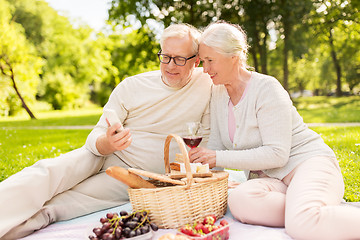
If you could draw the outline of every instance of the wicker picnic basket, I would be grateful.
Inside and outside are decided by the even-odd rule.
[[[207,182],[194,182],[193,176],[191,172],[189,160],[186,148],[182,138],[176,135],[172,134],[166,137],[164,148],[164,155],[165,169],[166,173],[170,173],[169,154],[169,147],[171,139],[174,138],[179,146],[183,156],[186,170],[186,184],[162,187],[150,188],[143,188],[137,189],[129,188],[128,191],[131,204],[134,211],[139,210],[148,210],[151,220],[161,228],[178,228],[192,222],[203,219],[203,217],[209,214],[215,214],[218,218],[222,217],[226,213],[228,192],[228,173],[224,171],[219,171],[224,177]]]

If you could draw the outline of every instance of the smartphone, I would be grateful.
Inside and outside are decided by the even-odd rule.
[[[108,121],[110,124],[110,126],[112,126],[117,123],[120,123],[121,127],[120,127],[115,131],[118,132],[124,129],[122,124],[116,113],[113,109],[104,109],[103,112],[105,117]]]

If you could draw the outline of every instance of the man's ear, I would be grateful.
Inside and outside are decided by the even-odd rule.
[[[198,67],[200,63],[200,58],[197,56],[195,63],[195,67]]]

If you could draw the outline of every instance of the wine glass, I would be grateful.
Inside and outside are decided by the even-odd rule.
[[[192,149],[198,146],[202,140],[202,130],[201,123],[199,122],[186,122],[184,128],[182,137],[186,145]]]

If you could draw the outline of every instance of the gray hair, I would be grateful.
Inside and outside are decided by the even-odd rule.
[[[162,49],[165,40],[172,37],[182,38],[188,35],[192,41],[193,45],[192,47],[194,52],[194,53],[198,53],[199,39],[201,35],[200,31],[191,25],[182,23],[180,24],[173,24],[166,28],[163,33],[160,40],[160,45]]]
[[[222,21],[213,23],[206,27],[200,39],[200,43],[202,43],[212,48],[219,53],[228,56],[238,56],[242,65],[248,67],[247,62],[246,64],[247,58],[248,48],[247,39],[246,35],[242,28],[238,25],[227,23]]]

